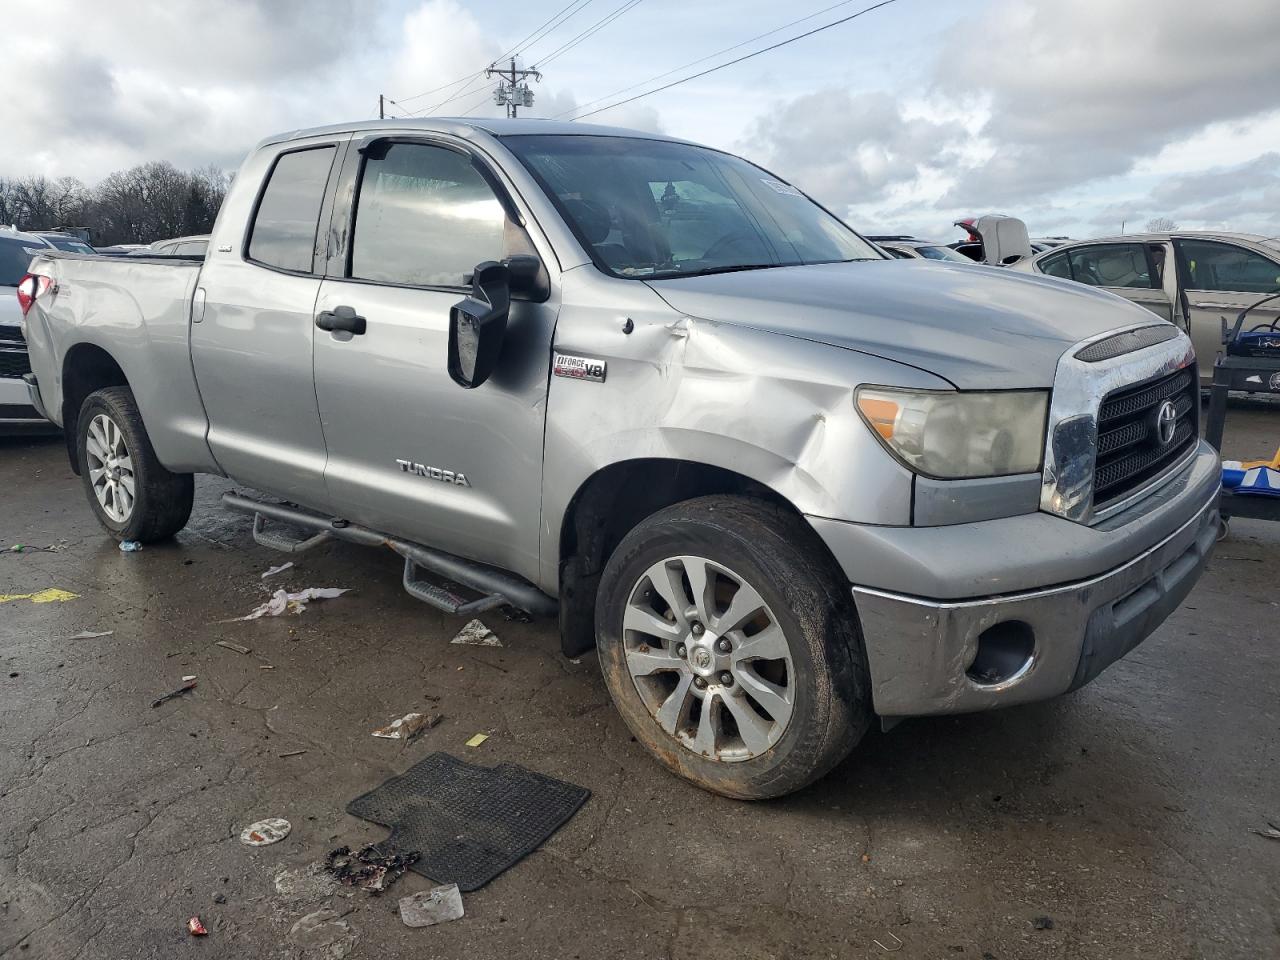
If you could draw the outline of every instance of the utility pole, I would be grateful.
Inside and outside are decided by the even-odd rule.
[[[385,119],[385,99],[383,94],[379,94],[379,119]]]
[[[501,79],[494,92],[494,102],[499,105],[505,105],[508,118],[517,118],[519,106],[531,107],[534,100],[534,94],[527,81],[528,76],[540,81],[542,75],[535,69],[517,69],[516,60],[512,56],[508,70],[498,68],[492,65],[485,70],[486,78],[497,74]]]

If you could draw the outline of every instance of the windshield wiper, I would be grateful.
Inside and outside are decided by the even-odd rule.
[[[664,273],[653,277],[650,279],[667,279],[680,277],[703,276],[708,275],[766,269],[788,266],[794,266],[800,264],[770,263],[762,263],[758,264],[744,264],[702,268],[695,270]]]

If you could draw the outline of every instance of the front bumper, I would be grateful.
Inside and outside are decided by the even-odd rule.
[[[933,599],[876,587],[853,586],[872,678],[874,708],[884,717],[977,711],[1053,697],[1085,684],[1151,634],[1190,592],[1210,557],[1218,532],[1218,484],[1204,478],[1206,452],[1202,451],[1166,495],[1154,493],[1136,529],[1116,518],[1100,528],[1085,528],[1108,542],[1095,557],[1110,556],[1113,545],[1129,546],[1128,560],[1080,579],[1057,578],[1040,580],[1054,586],[968,598]],[[946,568],[958,562],[979,568],[988,583],[1021,583],[1025,570],[1019,557],[1029,548],[1051,559],[1065,546],[1055,535],[1066,521],[1042,513],[1024,519],[1043,526],[1034,542],[1001,543],[997,530],[1022,529],[1025,523],[1001,528],[1001,521],[950,527],[967,558],[918,556],[920,564]],[[981,682],[970,675],[984,630],[1010,622],[1031,633],[1030,656],[1021,668],[1000,682]],[[1135,543],[1138,528],[1151,532],[1154,519],[1171,530],[1153,544]],[[926,550],[937,543],[927,536],[920,543]],[[992,568],[1002,563],[1008,568],[1002,576]],[[906,531],[898,547],[911,539]],[[1080,569],[1074,563],[1058,569]]]

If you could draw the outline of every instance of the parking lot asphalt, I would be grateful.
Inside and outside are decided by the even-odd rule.
[[[201,477],[191,525],[172,543],[125,555],[96,526],[58,438],[0,440],[0,595],[66,590],[74,600],[0,602],[0,958],[136,958],[670,958],[879,957],[887,946],[902,958],[1256,958],[1280,956],[1280,842],[1254,833],[1280,821],[1280,528],[1239,520],[1189,600],[1153,637],[1087,688],[1055,701],[983,715],[918,719],[870,736],[831,776],[793,797],[750,805],[709,795],[665,773],[634,743],[611,707],[593,654],[573,663],[560,656],[555,626],[484,615],[503,647],[449,645],[463,621],[441,615],[403,593],[394,555],[338,543],[297,557],[295,568],[267,581],[261,572],[288,559],[253,544],[248,519],[218,508],[228,482]],[[539,850],[482,890],[466,895],[463,920],[411,930],[396,915],[396,898],[431,885],[411,872],[381,897],[324,884],[314,867],[331,848],[382,839],[385,830],[344,814],[345,803],[432,752],[441,750],[478,763],[512,762],[591,788],[589,803]],[[1233,456],[1269,456],[1280,441],[1280,404],[1233,402],[1226,449]],[[234,623],[280,586],[351,588],[296,615]],[[372,729],[413,710],[443,714],[443,722],[409,745],[370,737]],[[257,849],[238,842],[243,826],[272,815],[292,821],[287,840]],[[194,673],[196,689],[155,709],[150,702]],[[197,914],[210,932],[197,940],[185,928]]]

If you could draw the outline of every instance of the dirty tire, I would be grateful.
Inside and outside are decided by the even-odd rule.
[[[118,541],[132,540],[147,543],[168,539],[185,526],[193,509],[194,475],[169,472],[157,459],[130,388],[123,386],[115,386],[96,391],[87,397],[81,408],[77,424],[77,455],[81,468],[81,477],[88,501],[100,524]],[[131,462],[134,482],[134,499],[129,514],[121,521],[110,517],[95,492],[88,465],[89,427],[99,415],[105,415],[120,431]]]
[[[608,560],[597,596],[598,651],[604,677],[617,708],[635,737],[666,767],[704,789],[733,798],[764,799],[794,792],[826,774],[854,748],[872,721],[870,683],[858,618],[842,576],[802,517],[764,501],[740,496],[708,496],[679,503],[653,514],[630,531]],[[701,755],[663,729],[640,693],[628,665],[623,620],[635,589],[654,565],[680,555],[702,558],[735,572],[759,594],[785,635],[790,654],[789,682],[794,685],[791,715],[778,739],[761,752],[733,762]]]

